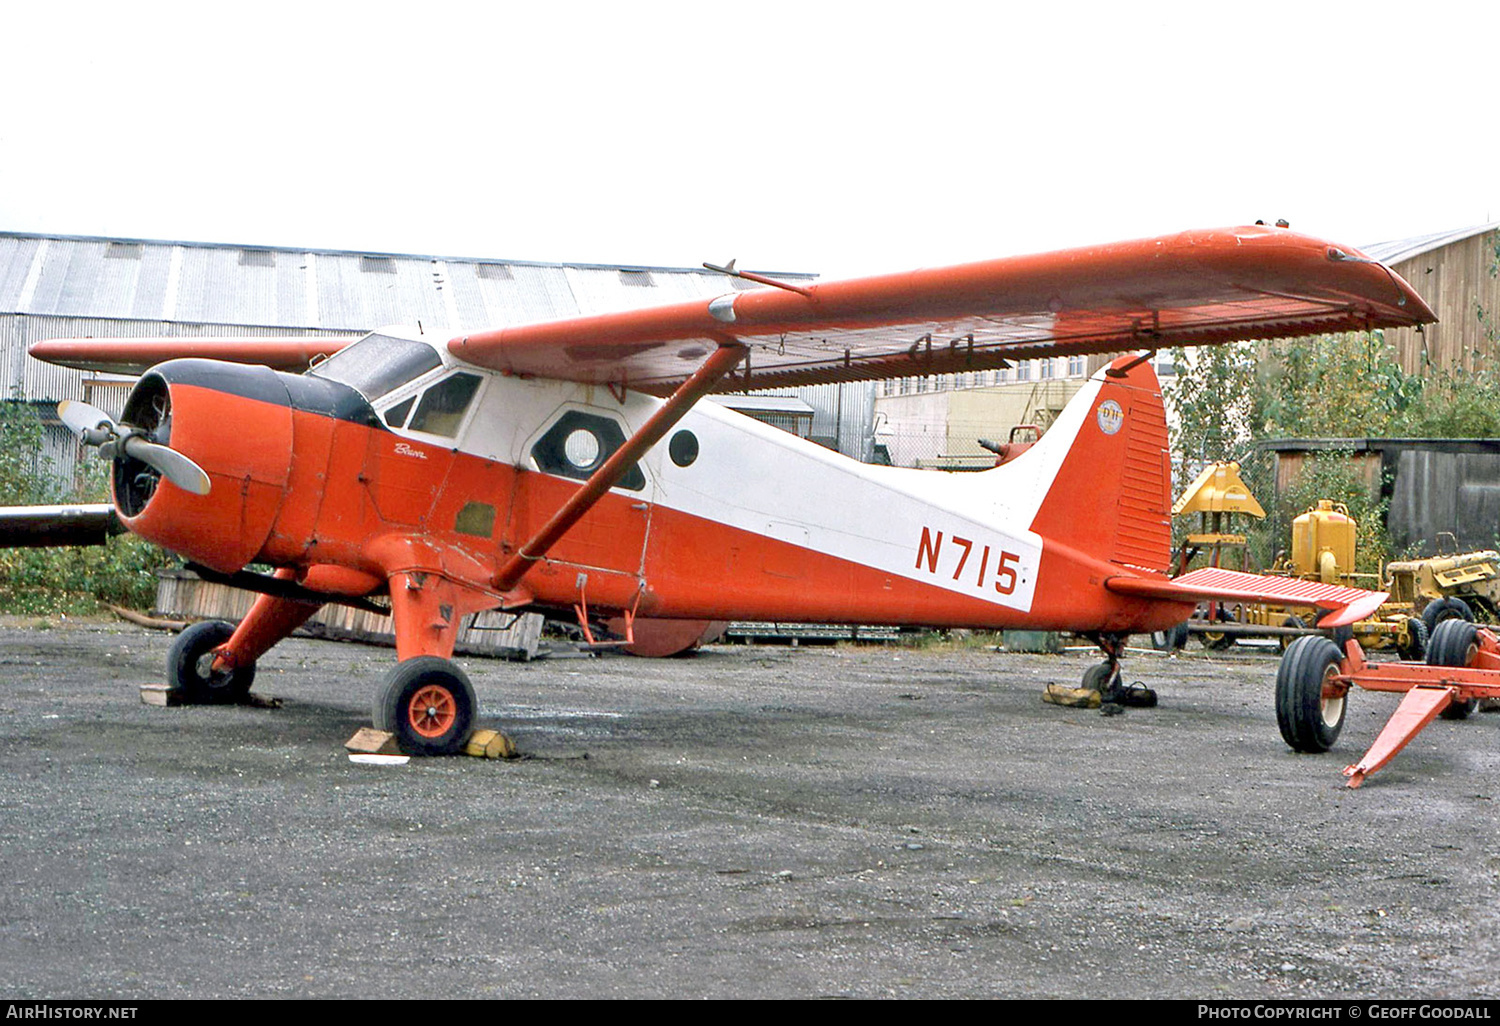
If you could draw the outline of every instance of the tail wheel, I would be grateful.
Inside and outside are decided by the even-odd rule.
[[[382,691],[375,703],[372,717],[376,727],[393,733],[402,752],[413,755],[445,755],[458,753],[472,732],[477,704],[472,686],[465,674],[450,661],[432,656],[422,656],[400,662],[387,674]]]
[[[1102,694],[1108,694],[1119,680],[1119,670],[1118,665],[1105,662],[1090,667],[1083,676],[1081,689],[1098,691]]]
[[[1298,752],[1321,752],[1329,750],[1335,742],[1345,722],[1348,686],[1338,679],[1341,654],[1338,646],[1322,636],[1305,636],[1295,640],[1282,657],[1278,670],[1276,689],[1276,708],[1278,725],[1285,742]]]
[[[214,670],[214,652],[229,640],[235,629],[233,625],[223,621],[205,621],[191,626],[178,635],[170,649],[167,661],[168,684],[189,704],[221,704],[241,701],[249,691],[254,678],[255,666],[253,662],[227,670]]]
[[[1468,667],[1474,662],[1478,649],[1478,627],[1464,619],[1452,618],[1439,622],[1427,648],[1427,661],[1430,666]],[[1452,703],[1440,713],[1441,718],[1457,720],[1468,718],[1478,706],[1478,699],[1470,699],[1466,701]]]

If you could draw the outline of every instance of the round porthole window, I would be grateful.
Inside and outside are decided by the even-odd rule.
[[[601,445],[597,436],[590,430],[579,428],[568,434],[564,442],[563,449],[564,456],[573,467],[582,470],[590,469],[598,462],[601,452]]]
[[[695,461],[699,454],[699,444],[697,438],[691,431],[683,430],[674,434],[669,443],[669,454],[673,462],[680,467],[687,467]]]

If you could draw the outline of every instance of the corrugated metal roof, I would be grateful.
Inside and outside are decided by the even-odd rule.
[[[1377,243],[1360,247],[1366,255],[1388,265],[1395,264],[1482,233],[1500,230],[1500,222],[1486,224],[1404,239]]]
[[[162,241],[0,233],[0,313],[313,329],[359,332],[388,324],[417,322],[463,331],[644,306],[734,291],[736,281],[697,269],[574,264]],[[805,280],[812,274],[764,271],[772,276]]]

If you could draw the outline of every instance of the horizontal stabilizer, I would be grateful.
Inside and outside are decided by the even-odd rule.
[[[1372,616],[1387,597],[1387,593],[1368,591],[1295,578],[1259,575],[1217,568],[1202,568],[1177,578],[1114,577],[1106,581],[1106,588],[1114,593],[1167,600],[1186,601],[1214,600],[1244,602],[1264,602],[1313,607],[1328,611],[1316,624],[1320,629],[1346,626]]]

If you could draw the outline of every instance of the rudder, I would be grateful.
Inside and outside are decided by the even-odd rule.
[[[1032,522],[1032,530],[1044,538],[1120,565],[1166,573],[1171,563],[1171,477],[1166,418],[1158,380],[1148,360],[1134,355],[1119,357],[1071,401],[1047,436],[1063,435],[1052,443],[1066,448]]]

